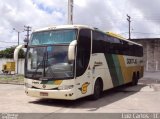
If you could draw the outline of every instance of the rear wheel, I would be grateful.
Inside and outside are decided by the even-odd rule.
[[[139,75],[135,73],[133,73],[132,80],[132,86],[134,86],[138,84]]]
[[[92,96],[91,97],[92,100],[96,100],[100,98],[102,93],[102,84],[100,80],[96,80],[94,87],[94,92]]]

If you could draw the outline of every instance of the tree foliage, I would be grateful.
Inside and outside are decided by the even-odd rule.
[[[16,47],[12,47],[8,48],[4,49],[6,50],[1,50],[0,53],[0,58],[13,58],[14,56],[14,51]],[[22,48],[19,52],[18,57],[20,58],[24,58],[25,57],[25,53],[23,49]]]

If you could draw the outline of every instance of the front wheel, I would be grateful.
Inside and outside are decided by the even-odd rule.
[[[92,96],[91,95],[91,99],[96,100],[100,98],[102,93],[102,85],[100,81],[101,80],[97,80],[95,83],[94,88],[94,92]]]

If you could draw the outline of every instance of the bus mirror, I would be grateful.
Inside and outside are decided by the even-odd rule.
[[[68,52],[68,59],[69,61],[73,61],[75,58],[75,49],[77,44],[77,40],[73,40],[69,45]]]

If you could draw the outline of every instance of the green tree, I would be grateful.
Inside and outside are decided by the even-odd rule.
[[[0,53],[0,58],[13,58],[14,54],[14,51],[16,47],[12,47],[8,48],[4,49],[6,50],[1,50]],[[20,58],[24,58],[25,57],[25,53],[23,49],[22,48],[19,52],[18,57]]]

